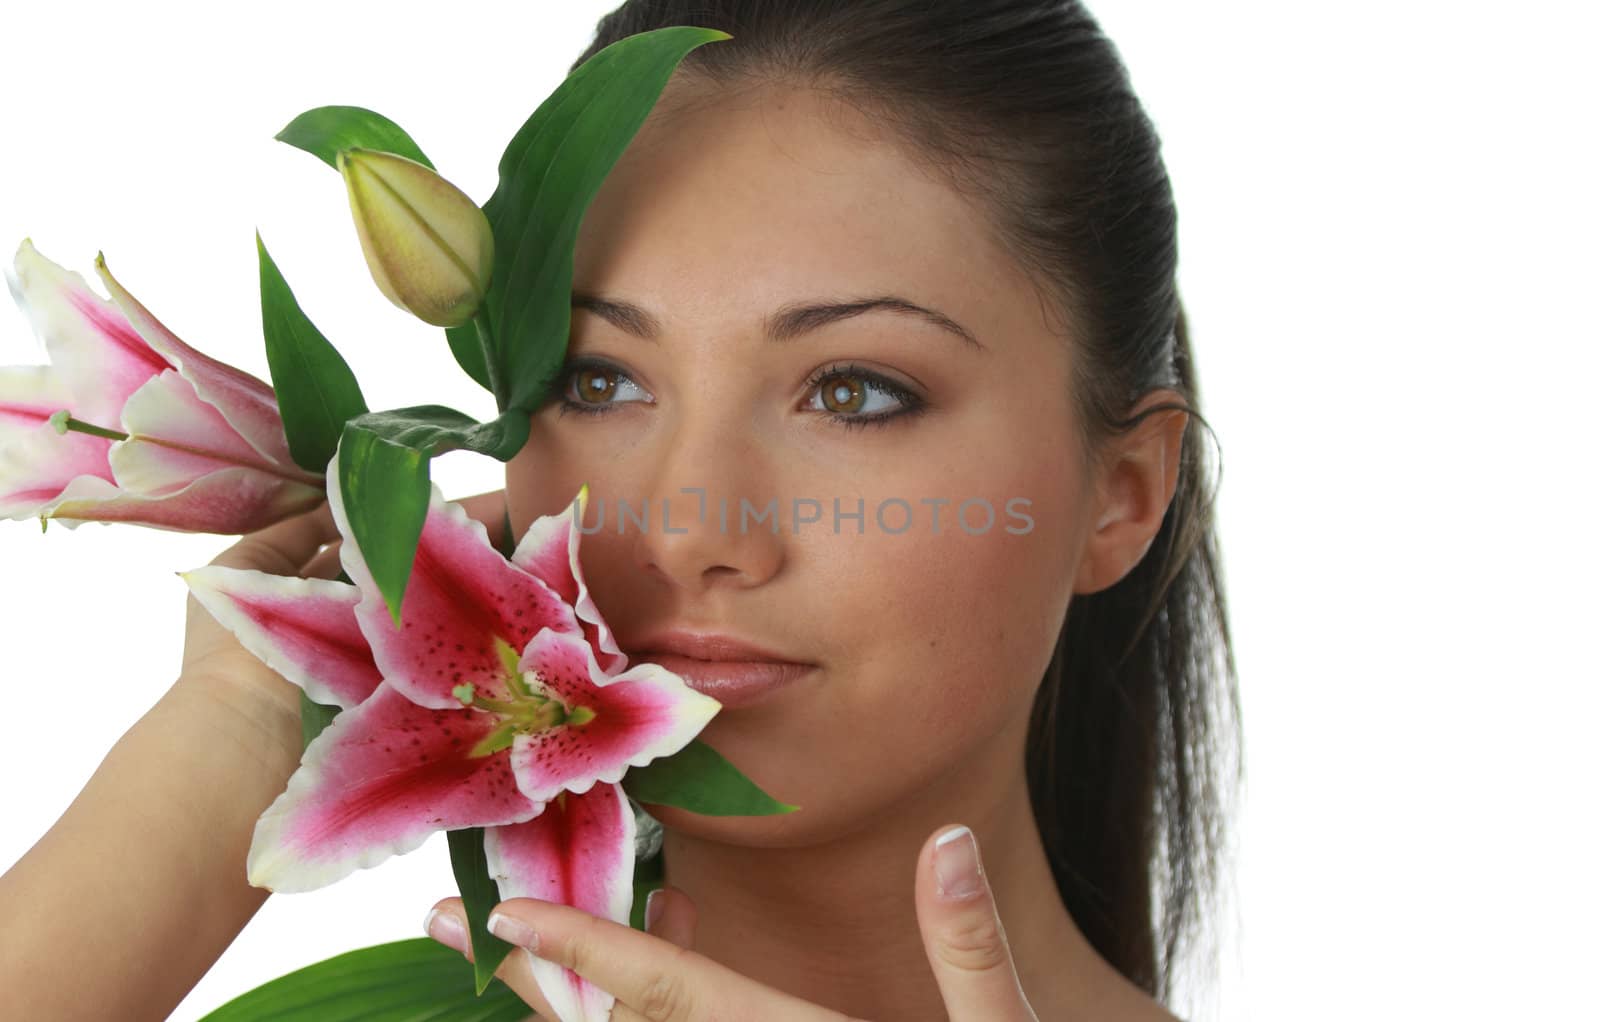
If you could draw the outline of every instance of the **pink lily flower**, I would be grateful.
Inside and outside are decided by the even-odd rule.
[[[95,266],[113,300],[93,293],[81,276],[45,259],[25,238],[7,275],[12,294],[45,345],[52,364],[0,367],[0,518],[56,520],[73,529],[84,520],[129,522],[167,530],[243,534],[316,506],[325,498],[320,475],[300,469],[291,458],[274,390],[258,378],[208,357],[186,345],[116,282],[99,256]]]
[[[340,534],[341,563],[354,583],[287,577],[211,565],[180,574],[199,601],[252,652],[316,700],[344,708],[309,746],[285,791],[259,819],[246,865],[251,884],[280,892],[313,890],[420,846],[434,831],[483,826],[488,865],[503,898],[527,896],[559,901],[627,925],[632,899],[635,820],[620,782],[627,769],[679,751],[720,711],[720,704],[656,664],[629,667],[584,585],[577,552],[586,486],[563,513],[534,521],[508,561],[493,546],[483,525],[433,488],[397,630],[349,529],[334,457],[327,472],[327,494]],[[614,999],[574,973],[547,962],[537,981],[565,1022],[607,1019]]]

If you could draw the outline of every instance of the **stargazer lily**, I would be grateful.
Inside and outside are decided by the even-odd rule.
[[[681,750],[721,707],[657,664],[627,665],[584,585],[577,548],[587,486],[563,513],[534,521],[508,561],[493,546],[483,525],[433,488],[397,630],[352,535],[339,486],[337,455],[329,462],[326,483],[349,583],[288,577],[211,565],[180,574],[199,601],[253,653],[316,700],[344,708],[308,746],[285,791],[257,821],[247,865],[250,884],[281,892],[314,890],[421,845],[434,831],[484,827],[487,863],[503,897],[532,896],[560,901],[627,925],[632,899],[635,818],[619,782],[627,770]],[[538,975],[541,987],[566,1022],[605,1019],[614,1000],[575,974],[552,965]]]
[[[25,238],[7,275],[12,294],[45,345],[51,364],[0,367],[0,518],[59,520],[72,529],[85,520],[129,522],[167,530],[243,534],[314,507],[324,499],[321,476],[298,467],[292,459],[273,388],[256,377],[204,355],[185,344],[117,283],[99,256],[95,266],[112,299],[94,293],[80,276],[44,258]]]

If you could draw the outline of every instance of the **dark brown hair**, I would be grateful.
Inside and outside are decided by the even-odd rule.
[[[815,88],[867,112],[923,163],[988,210],[995,237],[1026,271],[1075,346],[1071,390],[1085,424],[1082,459],[1095,459],[1108,438],[1162,409],[1189,410],[1175,496],[1149,552],[1131,572],[1106,590],[1073,598],[1035,704],[1026,754],[1033,809],[1064,905],[1095,948],[1128,978],[1159,999],[1169,999],[1178,964],[1199,947],[1218,882],[1240,759],[1236,682],[1212,512],[1213,491],[1186,322],[1176,288],[1177,214],[1157,134],[1134,92],[1119,53],[1087,10],[1074,0],[629,0],[600,20],[594,41],[572,67],[626,36],[678,24],[717,28],[734,37],[691,50],[669,84],[725,89],[775,84]],[[1167,387],[1183,398],[1126,418],[1140,396]]]

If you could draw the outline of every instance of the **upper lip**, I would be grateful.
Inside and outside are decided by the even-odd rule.
[[[647,659],[650,654],[673,654],[711,661],[801,663],[772,650],[727,634],[683,629],[675,629],[652,634],[627,647],[638,658]]]

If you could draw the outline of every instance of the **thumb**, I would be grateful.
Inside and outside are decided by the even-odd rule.
[[[1024,996],[972,831],[964,826],[950,826],[938,831],[925,842],[919,857],[916,881],[916,908],[925,950],[940,989],[951,1022],[1038,1022]]]

